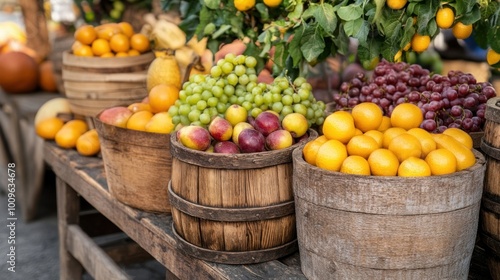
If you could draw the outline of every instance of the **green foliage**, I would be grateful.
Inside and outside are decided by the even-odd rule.
[[[284,0],[280,6],[272,9],[267,7],[259,0],[255,7],[246,12],[237,11],[232,1],[218,0],[187,1],[175,0],[166,2],[165,9],[179,8],[183,19],[181,26],[188,36],[209,37],[208,47],[215,52],[222,43],[228,43],[236,39],[247,39],[252,47],[247,49],[246,54],[266,60],[271,47],[275,47],[276,53],[274,59],[276,74],[286,71],[299,74],[306,64],[314,65],[329,56],[339,54],[348,55],[350,43],[354,40],[358,42],[357,58],[366,66],[380,57],[392,62],[397,52],[410,43],[414,34],[428,35],[433,39],[440,31],[436,23],[436,11],[444,4],[451,6],[455,12],[455,20],[467,24],[474,24],[475,32],[474,37],[482,47],[488,46],[500,52],[500,28],[498,23],[500,4],[494,0],[465,1],[455,0],[444,2],[437,0],[410,0],[402,10],[393,10],[385,5],[385,0],[327,0],[317,1],[295,0]]]

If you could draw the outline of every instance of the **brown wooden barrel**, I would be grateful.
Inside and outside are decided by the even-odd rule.
[[[448,175],[423,177],[371,176],[352,175],[324,170],[307,163],[303,158],[301,149],[296,149],[293,153],[293,188],[295,196],[297,231],[301,264],[301,268],[307,279],[467,279],[471,259],[477,233],[485,165],[485,160],[482,154],[474,150],[478,162],[471,168]]]
[[[231,264],[245,264],[262,262],[276,259],[289,254],[297,250],[294,205],[292,187],[292,150],[304,144],[296,144],[291,147],[281,150],[244,154],[219,154],[202,152],[186,148],[172,135],[171,141],[172,167],[172,179],[169,187],[173,221],[173,230],[183,251],[194,257],[215,262]],[[317,132],[310,130],[309,141],[317,136]]]
[[[93,117],[106,108],[114,106],[127,105],[140,101],[148,95],[146,85],[147,69],[155,57],[153,52],[148,52],[138,56],[110,58],[90,57],[75,56],[68,51],[63,53],[63,64],[62,77],[64,82],[65,94],[69,101],[72,111],[76,114]]]
[[[63,52],[71,50],[71,47],[75,40],[73,34],[68,34],[66,35],[53,38],[51,54],[50,52],[49,57],[53,64],[53,70],[56,81],[57,87],[59,93],[65,94],[64,83],[62,77]]]
[[[138,131],[118,127],[101,122],[98,118],[93,118],[94,124],[98,133],[107,182],[110,194],[119,201],[132,207],[147,211],[167,213],[171,212],[168,194],[168,185],[171,176],[172,160],[170,152],[170,134],[164,134]]]
[[[495,280],[500,279],[500,186],[500,97],[495,97],[488,100],[485,115],[486,120],[484,128],[484,135],[481,145],[481,149],[486,155],[487,161],[482,205],[481,210],[481,239],[485,243],[488,255],[488,265],[490,273]]]

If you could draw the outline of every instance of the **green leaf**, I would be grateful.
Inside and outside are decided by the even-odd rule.
[[[358,20],[349,21],[345,22],[344,25],[344,32],[345,32],[347,36],[353,36],[353,35],[358,33],[361,28],[363,24],[364,20],[360,18],[356,19]]]
[[[309,7],[303,12],[302,17],[303,20],[307,20],[314,17],[317,12],[318,9],[320,9],[319,5],[311,3]]]
[[[350,38],[349,40],[349,38],[344,31],[342,24],[339,27],[339,31],[336,37],[332,38],[333,43],[334,43],[331,48],[331,54],[334,55],[338,53],[342,55],[347,55],[349,51]]]
[[[325,48],[325,44],[323,36],[324,35],[319,33],[313,24],[312,26],[307,26],[302,36],[300,49],[303,55],[307,62],[311,63],[315,62],[315,61]]]
[[[376,39],[376,37],[371,37],[367,40],[367,44],[361,44],[358,46],[357,55],[361,62],[365,61],[370,62],[372,61],[380,55],[381,44],[380,39]]]
[[[206,7],[207,6],[209,8],[214,10],[219,8],[220,4],[220,0],[205,0],[203,1]]]
[[[293,62],[293,66],[296,67],[302,60],[302,53],[300,49],[301,42],[303,33],[304,33],[304,26],[295,29],[294,36],[289,44],[289,50],[291,59],[292,58]]]
[[[488,30],[488,35],[487,33],[488,40],[490,47],[498,53],[500,53],[500,26],[498,25],[496,25]]]
[[[358,4],[350,4],[352,5],[344,6],[339,8],[337,13],[339,18],[340,18],[345,21],[350,21],[355,20],[361,18],[363,14],[363,10],[361,6]]]
[[[275,46],[275,50],[274,54],[273,59],[274,64],[279,66],[280,68],[284,68],[285,66],[286,60],[289,55],[287,50],[286,48],[286,44],[283,42],[281,42]]]
[[[464,24],[468,25],[473,24],[479,20],[481,19],[481,14],[478,5],[474,5],[472,10],[466,13],[461,17],[458,20]],[[457,1],[460,2],[462,1]]]
[[[232,26],[230,25],[222,25],[221,27],[212,34],[212,39],[216,39],[228,30],[232,28]]]
[[[301,0],[299,4],[298,2],[293,11],[288,14],[288,18],[293,21],[297,20],[301,17],[304,10],[304,5]]]
[[[337,18],[334,11],[333,6],[329,4],[325,4],[318,6],[321,8],[316,9],[314,15],[317,22],[326,32],[329,36],[331,34],[335,31],[337,24]]]
[[[472,36],[474,40],[478,45],[484,49],[488,48],[488,31],[490,28],[488,22],[484,21],[479,21],[475,26]]]

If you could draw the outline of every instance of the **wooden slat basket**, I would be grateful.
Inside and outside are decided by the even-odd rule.
[[[173,230],[183,251],[194,257],[214,262],[232,264],[244,264],[257,263],[276,259],[287,255],[297,250],[294,205],[292,187],[292,160],[291,156],[293,149],[303,146],[305,142],[295,144],[291,147],[281,150],[244,154],[221,154],[209,153],[188,149],[178,142],[175,135],[172,135],[171,142],[172,166],[172,178],[169,188],[173,222]],[[309,129],[309,141],[317,137],[317,132]]]
[[[465,170],[447,175],[423,177],[371,176],[352,175],[324,170],[307,163],[303,158],[302,149],[296,149],[293,153],[293,185],[296,207],[297,234],[302,271],[308,279],[467,279],[478,228],[481,197],[485,166],[485,159],[479,151],[474,151],[477,161],[475,165]]]
[[[69,101],[71,109],[73,113],[89,117],[93,117],[106,108],[123,105],[128,105],[140,101],[148,95],[146,85],[147,69],[155,57],[153,52],[149,52],[136,56],[111,58],[89,57],[75,56],[69,51],[63,52],[63,61],[62,76],[64,83],[65,94]]]
[[[98,117],[93,119],[100,140],[101,150],[107,182],[110,194],[119,201],[134,208],[152,212],[170,213],[171,209],[168,196],[168,184],[171,178],[172,158],[170,152],[170,134],[155,133],[126,129],[101,122]]]
[[[481,240],[485,243],[487,251],[488,266],[491,275],[494,280],[500,280],[500,186],[500,97],[496,97],[488,100],[485,115],[486,120],[485,125],[485,133],[481,145],[481,149],[486,155],[487,161],[481,212]]]

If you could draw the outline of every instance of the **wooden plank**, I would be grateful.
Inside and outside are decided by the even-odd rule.
[[[106,235],[116,233],[121,231],[118,227],[111,222],[99,212],[95,210],[89,210],[80,212],[80,221],[79,226],[83,229],[85,233],[91,237],[98,236]]]
[[[96,245],[90,237],[86,234],[83,231],[78,225],[70,225],[69,224],[65,242],[69,252],[80,262],[89,274],[97,280],[101,279],[104,280],[109,279],[123,280],[133,279],[123,271],[100,247]]]
[[[274,274],[277,279],[305,279],[302,273],[289,269],[288,266],[278,261],[272,261],[261,264],[242,266],[227,265],[207,262],[188,256],[177,250],[177,245],[172,233],[172,219],[171,215],[150,213],[134,209],[120,203],[110,196],[107,190],[105,178],[100,175],[102,166],[97,159],[78,156],[77,151],[60,149],[52,142],[46,142],[44,149],[46,161],[53,169],[57,176],[61,177],[91,204],[126,233],[130,237],[175,275],[181,279],[253,279],[260,277],[269,279],[269,275]],[[285,278],[278,276],[283,274]]]
[[[66,239],[68,232],[68,224],[78,224],[79,215],[78,214],[80,206],[77,193],[61,179],[58,177],[56,178],[57,198],[58,222],[59,239],[60,277],[61,280],[68,280],[81,279],[83,269],[81,265],[71,254],[66,246]]]
[[[103,245],[101,246],[106,254],[115,262],[119,264],[125,264],[142,263],[149,260],[153,260],[153,257],[139,245],[132,240],[128,239],[126,240],[121,240],[121,242],[114,243],[109,245]]]

